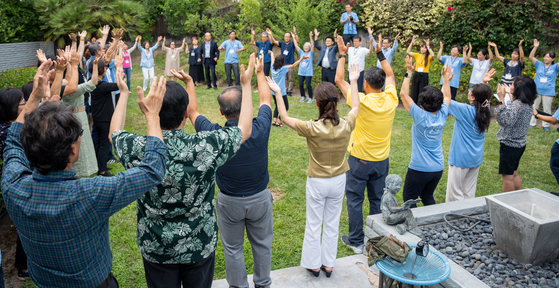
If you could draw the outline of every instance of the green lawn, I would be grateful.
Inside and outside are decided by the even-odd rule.
[[[305,198],[306,170],[309,157],[305,139],[298,136],[296,132],[285,126],[282,128],[272,127],[269,145],[269,157],[270,189],[281,193],[281,197],[274,202],[274,234],[272,264],[272,270],[299,265],[305,226]],[[113,255],[113,272],[122,287],[146,287],[141,257],[135,239],[136,231],[135,202],[127,207],[113,216],[110,221],[110,238]],[[536,187],[546,191],[557,191],[557,184],[549,168],[550,149],[558,136],[556,132],[545,132],[541,129],[531,129],[528,134],[528,142],[526,151],[521,161],[519,171],[525,187]],[[411,130],[412,120],[405,110],[397,110],[392,132],[390,160],[390,172],[405,177],[411,154]],[[500,193],[502,184],[501,179],[497,172],[499,144],[494,136],[498,129],[498,124],[492,123],[486,138],[484,163],[479,173],[477,196]],[[146,134],[145,120],[138,107],[135,86],[143,84],[141,70],[137,66],[133,68],[132,94],[129,100],[126,129],[141,134]],[[208,90],[202,86],[196,88],[200,112],[214,122],[224,124],[225,120],[218,111],[217,96],[221,90]],[[297,98],[290,98],[290,115],[305,120],[317,118],[317,110],[314,104],[299,103]],[[217,244],[214,280],[225,278],[225,267],[221,242]],[[452,135],[454,119],[449,118],[443,134],[443,148],[446,161]],[[437,204],[445,201],[447,167],[435,193]],[[245,238],[245,260],[248,272],[252,274],[252,259],[250,246]],[[340,235],[347,234],[348,228],[347,211],[344,204],[340,225]],[[338,257],[353,255],[352,251],[339,240]],[[253,94],[254,113],[257,113],[259,104],[257,94]],[[342,105],[338,108],[341,115],[347,114],[349,109],[348,105]],[[121,164],[113,164],[113,172],[123,171]],[[189,133],[195,132],[189,121],[185,129]],[[365,201],[363,209],[365,217],[368,212],[368,205]],[[34,287],[30,280],[23,286]],[[163,71],[156,69],[156,75],[161,76]],[[401,202],[401,192],[398,196]]]

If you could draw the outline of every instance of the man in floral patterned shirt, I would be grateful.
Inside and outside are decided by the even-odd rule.
[[[211,287],[214,269],[215,249],[217,242],[217,227],[215,211],[213,203],[215,174],[217,168],[234,156],[242,143],[250,137],[253,112],[250,85],[255,58],[252,54],[247,72],[241,66],[241,82],[244,89],[239,125],[216,131],[187,134],[183,129],[188,116],[187,109],[190,97],[195,97],[194,83],[191,78],[182,71],[178,72],[174,71],[186,84],[186,91],[178,82],[169,81],[160,114],[160,121],[163,132],[163,138],[168,147],[166,176],[161,184],[152,189],[137,201],[137,242],[143,258],[147,287]],[[111,124],[111,133],[114,150],[126,169],[137,167],[144,155],[145,136],[135,134],[123,131],[127,99],[118,103]],[[144,94],[139,86],[137,90],[139,95]]]

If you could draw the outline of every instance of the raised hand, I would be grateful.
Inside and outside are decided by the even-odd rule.
[[[367,27],[367,29],[369,36],[372,36],[374,31],[375,30],[370,27]]]
[[[143,114],[147,117],[159,117],[159,112],[160,112],[163,100],[166,90],[166,80],[164,76],[161,76],[158,84],[156,78],[155,78],[150,88],[148,95],[144,99],[144,92],[142,88],[138,86],[137,88],[138,98],[138,104]]]
[[[339,54],[343,55],[347,55],[347,54],[349,47],[349,43],[345,44],[342,36],[338,35],[336,38],[337,46],[338,46]]]
[[[163,39],[163,43],[166,43],[166,36],[164,36]]]
[[[108,25],[104,25],[102,29],[99,29],[100,32],[104,35],[108,35],[108,34],[110,30],[110,26]]]
[[[319,33],[315,27],[314,32],[315,36],[318,37],[320,33],[320,31]]]
[[[415,38],[416,40],[415,35],[412,36],[411,44],[413,45],[414,42],[415,44]]]
[[[297,27],[293,26],[293,34],[296,34],[296,28]]]
[[[105,54],[107,58],[108,59],[112,59],[112,57],[113,59],[114,49],[110,48],[108,49],[107,50]]]
[[[170,72],[176,77],[180,80],[187,84],[193,81],[192,77],[184,72],[183,70],[177,71],[173,69],[171,69]]]
[[[124,29],[120,28],[116,30],[116,33],[113,29],[112,33],[113,37],[118,38],[116,39],[120,39],[121,38],[123,33],[123,30]]]
[[[427,48],[430,48],[430,41],[429,37],[426,41],[426,44]]]
[[[78,33],[78,35],[81,39],[85,39],[85,38],[87,35],[87,31],[85,30],[81,31],[83,32]]]
[[[251,28],[251,34],[254,35],[255,35],[255,32],[253,28]]]
[[[61,49],[57,49],[58,58],[59,57],[64,57],[65,52],[63,52],[65,51]]]
[[[310,38],[314,37],[313,36],[313,32],[311,30],[309,33]]]
[[[115,59],[115,63],[114,63],[116,68],[120,70],[121,68],[122,70],[123,57],[122,53],[120,53],[117,51]]]
[[[72,42],[78,41],[77,40],[76,35],[73,33],[67,35],[69,36],[69,37]]]
[[[255,66],[255,70],[257,74],[262,73],[263,73],[263,69],[264,65],[263,61],[264,61],[262,56],[259,56],[257,60],[256,61]]]
[[[241,65],[240,70],[240,76],[241,86],[250,89],[251,81],[255,65],[255,53],[252,53],[250,56],[249,64],[247,69],[245,71],[245,64]]]
[[[375,52],[377,53],[382,52],[382,36],[383,35],[379,34],[377,43],[375,48]]]
[[[538,48],[540,44],[538,40],[536,39],[534,39],[534,47],[537,48]]]
[[[464,56],[467,52],[469,48],[468,45],[464,45],[463,50],[463,51]]]
[[[36,73],[33,79],[33,89],[30,98],[29,103],[33,100],[37,102],[41,101],[45,96],[46,91],[51,91],[48,83],[49,75],[49,70],[53,63],[50,59],[42,63],[40,67],[38,68]]]
[[[518,46],[521,47],[522,47],[524,40],[523,38],[519,43]]]
[[[162,40],[163,37],[161,36],[158,37],[158,42]],[[149,95],[148,94],[148,96],[149,96]]]
[[[80,54],[76,51],[72,51],[71,54],[70,59],[70,63],[73,67],[77,67],[79,64],[80,58]]]
[[[408,55],[407,55],[405,59],[406,69],[407,69],[407,73],[411,75],[414,72],[415,68],[415,63],[412,64],[412,60],[413,58]]]
[[[272,77],[266,76],[266,80],[270,89],[271,90],[276,94],[281,95],[281,90],[279,86]]]
[[[493,76],[495,75],[496,71],[494,68],[489,70],[488,70],[482,79],[483,83],[487,83],[493,80]]]
[[[444,67],[442,69],[441,74],[444,80],[445,81],[450,82],[450,81],[453,77],[454,73],[451,73],[452,68],[448,66],[448,58],[447,60]]]
[[[395,38],[394,41],[395,43],[397,41],[400,35],[400,31]]]
[[[360,72],[359,65],[355,63],[351,64],[348,68],[349,70],[349,79],[352,84],[354,82],[352,81],[357,81],[360,75]]]
[[[55,71],[58,73],[62,73],[66,68],[66,59],[63,57],[58,56],[56,61],[55,62]]]
[[[100,60],[104,58],[104,52],[99,52],[99,57],[97,57],[94,59],[93,60],[93,64],[96,65],[98,64]]]
[[[444,42],[440,41],[440,48],[442,51],[443,47],[443,43]]]
[[[39,49],[36,51],[37,55],[36,56],[41,63],[43,63],[47,61],[47,59],[44,53],[41,49]]]
[[[142,37],[143,36],[139,35],[137,36],[138,40],[137,42],[140,43],[142,39]]]
[[[493,42],[488,42],[488,45],[492,47],[497,47],[497,45]]]
[[[68,61],[70,60],[71,56],[72,49],[70,45],[68,45],[65,47],[64,54],[64,58]]]
[[[129,92],[126,81],[125,76],[125,74],[123,70],[119,69],[116,73],[116,82],[119,89],[121,93],[125,92]]]
[[[506,90],[505,87],[506,86],[505,84],[501,84],[499,83],[497,87],[497,94],[499,98],[500,102],[504,102],[505,96],[507,92],[504,90]]]
[[[273,34],[272,33],[271,29],[268,27],[266,29],[266,33],[269,35]]]

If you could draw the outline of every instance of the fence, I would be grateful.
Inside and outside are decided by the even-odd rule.
[[[53,42],[24,42],[20,43],[10,43],[0,44],[0,72],[23,67],[36,66],[38,61],[36,57],[36,50],[41,49],[47,55],[54,55],[54,46]]]

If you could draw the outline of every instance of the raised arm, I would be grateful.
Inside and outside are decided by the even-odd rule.
[[[345,69],[345,65],[349,43],[345,44],[342,36],[338,36],[336,39],[339,52],[339,57],[337,69],[336,68],[335,82],[338,87],[342,92],[343,96],[347,98],[348,91],[350,91],[350,85],[344,78]]]
[[[163,37],[162,48],[162,50],[166,50],[166,45],[165,47],[166,41],[166,37],[167,36]],[[159,39],[158,42],[156,43],[159,43]]]
[[[25,115],[30,113],[37,109],[39,104],[43,98],[49,95],[48,89],[49,91],[48,81],[50,72],[48,71],[53,63],[52,60],[45,60],[38,69],[33,79],[33,89],[27,102],[22,111],[14,122],[25,123]]]
[[[117,53],[117,46],[121,38],[123,33],[123,29],[121,28],[120,28],[115,31],[112,32],[113,36],[111,44],[109,50],[113,51],[111,52],[113,53],[106,53],[105,62],[106,63],[110,63],[110,61],[114,58]]]
[[[431,59],[434,59],[435,55],[433,50],[430,45],[430,40],[429,37],[426,41],[426,45]]]
[[[182,52],[184,48],[186,43],[186,39],[184,37],[182,43],[182,44],[180,48],[179,53]]]
[[[73,33],[72,33],[68,35],[72,43],[71,44],[71,48],[72,50],[76,50],[78,49],[77,46],[77,38],[75,34]]]
[[[539,46],[539,41],[536,39],[534,39],[534,46],[530,53],[529,58],[534,66],[537,61],[536,57],[535,59],[536,52]]]
[[[151,136],[159,138],[163,141],[162,131],[161,131],[159,115],[166,90],[166,80],[164,76],[160,76],[159,84],[156,79],[153,82],[147,97],[144,99],[144,93],[140,86],[137,87],[138,99],[138,104],[142,112],[145,116],[147,121],[147,136]],[[123,105],[126,105],[126,101],[118,101],[123,103]]]
[[[376,45],[376,52],[378,59],[380,62],[382,68],[386,75],[385,84],[385,86],[392,85],[396,85],[394,72],[393,71],[389,62],[385,58],[384,54],[382,52],[382,45],[381,47],[382,40],[382,36],[383,35],[379,34],[379,39]]]
[[[469,46],[465,46],[464,48],[465,50],[463,54],[464,58],[463,56],[463,64],[467,63],[469,60],[471,56],[471,43],[469,43]]]
[[[256,60],[256,64],[255,68],[257,77],[258,91],[259,98],[260,102],[260,106],[265,105],[271,106],[271,93],[270,88],[267,83],[263,68],[264,66],[264,61],[262,55]],[[273,53],[272,54],[272,61],[274,60]],[[281,96],[281,91],[280,94]]]
[[[314,53],[314,44],[313,37],[313,33],[312,30],[309,34],[310,39],[311,49],[310,51]]]
[[[100,28],[99,30],[102,34],[103,36],[100,41],[100,47],[104,47],[106,43],[110,29],[110,26],[108,25],[104,25],[102,29]]]
[[[524,56],[523,45],[524,39],[522,39],[519,43],[518,45],[519,49],[519,61],[520,61],[523,66],[524,64],[524,58],[525,54]]]
[[[492,48],[493,46],[495,50],[495,56],[499,61],[504,62],[504,57],[500,56],[497,46],[494,42],[489,42],[489,44]]]
[[[276,45],[279,46],[279,42],[274,38],[272,32],[270,28],[266,28],[266,31],[268,35],[269,39],[269,41],[270,41],[272,45]]]
[[[57,57],[57,61],[55,63],[55,76],[54,80],[50,89],[50,95],[59,95],[60,97],[61,88],[62,84],[63,74],[66,68],[66,60],[62,57]]]
[[[190,120],[193,126],[195,127],[195,122],[197,118],[200,114],[198,110],[197,98],[196,95],[195,86],[193,80],[190,75],[186,74],[183,70],[177,71],[173,69],[169,71],[176,77],[180,80],[184,82],[186,86],[186,91],[188,95],[189,101],[187,109],[187,113]]]
[[[297,32],[296,33],[296,28],[294,25],[293,28],[292,39],[294,39],[298,42],[299,42],[299,38]],[[293,36],[294,34],[294,38]]]
[[[80,59],[83,57],[85,47],[84,42],[85,44],[85,38],[87,35],[87,31],[83,30],[82,32],[78,33],[79,38],[80,36],[79,42],[80,40],[78,47],[78,51],[77,49]],[[81,66],[81,62],[80,60],[80,64]]]
[[[92,62],[93,67],[92,70],[93,70],[91,78],[92,83],[97,86],[99,80],[98,70],[98,64],[100,60],[104,58],[104,53],[102,52],[100,52],[99,57],[96,57]]]
[[[487,48],[489,56],[489,63],[492,64],[494,60],[494,56],[490,46],[488,42],[488,46]]]
[[[307,56],[303,56],[299,58],[295,63],[291,64],[288,68],[290,70],[292,70],[299,65],[301,61],[305,59],[309,59],[311,57]]]
[[[351,95],[351,103],[352,108],[349,113],[353,113],[355,117],[357,117],[359,112],[360,105],[360,101],[358,89],[357,81],[360,75],[360,72],[359,65],[355,63],[354,63],[349,66],[349,77],[351,84],[350,83]]]
[[[412,64],[412,59],[414,59],[409,56],[406,56],[405,61],[408,77],[404,77],[404,80],[402,84],[400,92],[400,96],[402,103],[408,113],[410,109],[414,102],[412,98],[409,95],[409,90],[410,86],[411,76],[414,72],[416,63]]]
[[[79,76],[78,72],[78,68],[80,60],[80,56],[79,55],[76,51],[72,51],[70,61],[70,65],[69,69],[71,69],[72,70],[71,77],[68,84],[65,88],[63,95],[61,95],[62,97],[76,92],[77,91]]]
[[[437,59],[440,61],[442,61],[443,44],[443,43],[444,42],[440,41],[440,48],[437,54]]]
[[[449,83],[450,81],[453,77],[454,73],[450,73],[452,69],[448,66],[448,58],[447,60],[444,67],[443,67],[441,72],[443,80],[442,92],[444,97],[443,102],[447,104],[448,105],[450,105],[451,99],[451,91]]]
[[[240,78],[242,90],[242,101],[240,114],[238,124],[238,126],[242,133],[242,143],[251,137],[253,112],[252,100],[251,81],[254,69],[255,63],[255,54],[251,53],[248,69],[245,70],[245,64],[241,65],[240,70]]]
[[[273,78],[269,77],[266,77],[267,82],[271,90],[275,93],[276,101],[277,106],[280,118],[281,118],[282,122],[292,129],[296,131],[296,127],[295,124],[298,119],[290,117],[287,112],[286,107],[281,94],[281,90],[277,83],[275,82]]]
[[[251,28],[251,43],[252,45],[256,45],[255,38],[254,40],[255,34],[255,32],[253,28]]]
[[[412,47],[415,41],[415,36],[416,35],[412,36],[412,39],[407,49],[407,54],[412,57],[413,57],[413,52],[411,52]]]
[[[110,124],[109,140],[110,140],[112,144],[112,135],[115,131],[124,129],[126,114],[127,102],[128,104],[129,91],[126,82],[124,78],[124,72],[121,67],[118,68],[116,78],[116,82],[120,91],[120,97],[118,102],[115,108]],[[116,62],[122,62],[122,51],[116,57]],[[143,93],[143,89],[141,89]],[[151,94],[151,88],[150,91]]]
[[[299,49],[298,42],[295,38],[295,36],[296,35],[292,34],[292,37],[295,49],[297,52],[298,54],[300,49],[300,47]]]

